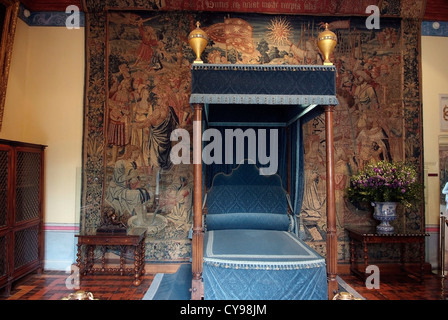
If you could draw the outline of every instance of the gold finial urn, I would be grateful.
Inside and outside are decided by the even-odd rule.
[[[208,36],[207,36],[206,32],[205,32],[199,28],[200,24],[201,23],[197,22],[197,28],[190,33],[188,37],[189,43],[193,50],[196,55],[196,60],[192,63],[203,63],[203,62],[200,57],[207,44],[208,40]]]
[[[330,56],[334,49],[337,43],[337,37],[335,33],[328,29],[329,26],[327,22],[325,25],[325,30],[318,34],[318,46],[320,50],[324,56],[324,65],[333,65],[333,63],[329,61]]]

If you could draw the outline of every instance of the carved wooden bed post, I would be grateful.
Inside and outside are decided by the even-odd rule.
[[[202,184],[202,104],[194,104],[193,148],[194,186],[195,186],[193,196],[193,208],[194,212],[193,221],[192,248],[192,273],[193,275],[191,291],[191,296],[192,300],[200,300],[203,296],[202,270],[203,268],[203,237],[202,214],[202,188],[200,187]]]
[[[331,300],[337,291],[338,287],[336,276],[337,274],[337,244],[336,221],[335,198],[335,188],[334,165],[334,148],[333,143],[334,139],[333,134],[333,114],[334,106],[330,105],[325,107],[325,117],[326,139],[326,184],[327,206],[327,236],[326,240],[327,246],[326,252],[328,285],[328,298]]]

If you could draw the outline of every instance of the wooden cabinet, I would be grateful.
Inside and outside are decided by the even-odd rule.
[[[43,238],[43,203],[44,154],[45,146],[0,139],[0,286],[4,294],[9,295],[12,283],[19,278],[37,270],[41,273],[43,266],[44,243]]]

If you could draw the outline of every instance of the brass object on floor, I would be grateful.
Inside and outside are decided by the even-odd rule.
[[[99,299],[95,299],[92,293],[91,292],[87,292],[83,290],[78,290],[77,292],[71,293],[66,297],[65,297],[60,300],[97,300]]]
[[[353,295],[351,293],[345,292],[338,292],[333,298],[333,300],[362,300],[361,298],[357,298]]]

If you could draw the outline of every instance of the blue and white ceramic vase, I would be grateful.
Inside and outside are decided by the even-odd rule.
[[[397,216],[396,209],[398,202],[373,202],[370,204],[374,207],[374,211],[373,218],[381,222],[376,228],[378,233],[390,233],[394,231],[394,227],[388,222],[395,220]]]

